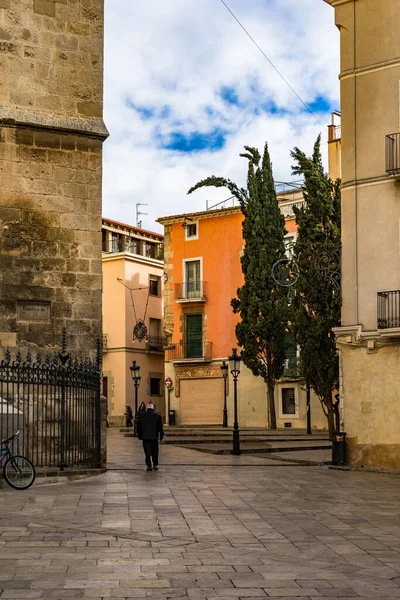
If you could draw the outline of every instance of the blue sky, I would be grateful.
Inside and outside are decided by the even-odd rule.
[[[291,179],[290,150],[296,145],[310,153],[317,134],[323,132],[323,148],[326,155],[326,127],[329,123],[330,112],[339,108],[339,34],[333,23],[333,10],[322,0],[227,0],[228,5],[321,123],[323,128],[292,92],[246,35],[219,0],[145,0],[105,0],[105,73],[104,118],[111,134],[104,147],[104,175],[103,216],[134,224],[136,202],[146,203],[148,215],[143,218],[143,226],[149,229],[162,230],[155,220],[160,216],[205,209],[205,200],[218,201],[230,195],[224,190],[203,189],[188,197],[185,192],[197,181],[209,175],[223,175],[245,186],[246,164],[239,156],[245,144],[261,148],[268,141],[276,180],[287,181]]]

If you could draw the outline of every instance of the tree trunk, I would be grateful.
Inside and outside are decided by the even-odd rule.
[[[268,395],[268,402],[270,418],[270,427],[271,429],[275,429],[277,428],[276,423],[276,414],[275,410],[274,393],[275,384],[273,382],[269,382],[267,383]]]
[[[327,411],[328,428],[329,434],[329,438],[332,442],[334,438],[335,427],[334,410],[331,392],[329,395],[324,398],[324,403],[326,407]]]

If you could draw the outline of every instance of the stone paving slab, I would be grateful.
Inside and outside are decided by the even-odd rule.
[[[162,446],[160,471],[148,473],[144,469],[140,442],[110,432],[110,455],[114,468],[105,474],[82,481],[56,485],[34,486],[27,491],[0,490],[0,599],[129,598],[171,599],[175,598],[241,600],[257,598],[320,600],[324,598],[377,600],[400,597],[400,476],[288,464],[257,457],[215,457],[176,447]],[[126,462],[135,468],[125,468]]]

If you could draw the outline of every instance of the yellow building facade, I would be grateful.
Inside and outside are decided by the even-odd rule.
[[[141,378],[138,394],[139,402],[155,402],[158,411],[165,417],[164,384],[164,353],[165,339],[163,333],[163,285],[164,281],[163,248],[163,236],[159,234],[108,219],[102,218],[102,229],[103,313],[103,393],[107,399],[109,425],[121,426],[125,424],[124,414],[128,405],[135,410],[135,394],[130,369],[133,359],[139,364]],[[138,320],[142,320],[146,326],[147,332],[142,341],[135,338],[133,330]]]
[[[399,263],[400,241],[400,117],[399,104],[400,58],[400,13],[398,0],[326,0],[335,10],[335,22],[340,31],[341,81],[342,195],[342,324],[335,332],[340,356],[340,393],[342,426],[347,433],[348,463],[392,469],[400,469],[400,385],[400,280]]]

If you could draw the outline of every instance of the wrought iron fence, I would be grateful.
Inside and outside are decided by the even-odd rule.
[[[77,467],[100,466],[101,456],[100,423],[100,392],[101,358],[100,339],[98,343],[97,359],[95,363],[88,360],[74,360],[67,351],[66,334],[64,330],[61,352],[51,357],[47,354],[43,361],[39,351],[34,358],[28,350],[24,360],[19,350],[13,360],[7,349],[4,359],[0,361],[0,440],[9,437],[19,429],[20,435],[14,446],[14,451],[27,456],[37,467]]]
[[[395,328],[400,328],[400,290],[393,291],[379,292],[377,295],[377,323],[378,329]]]

